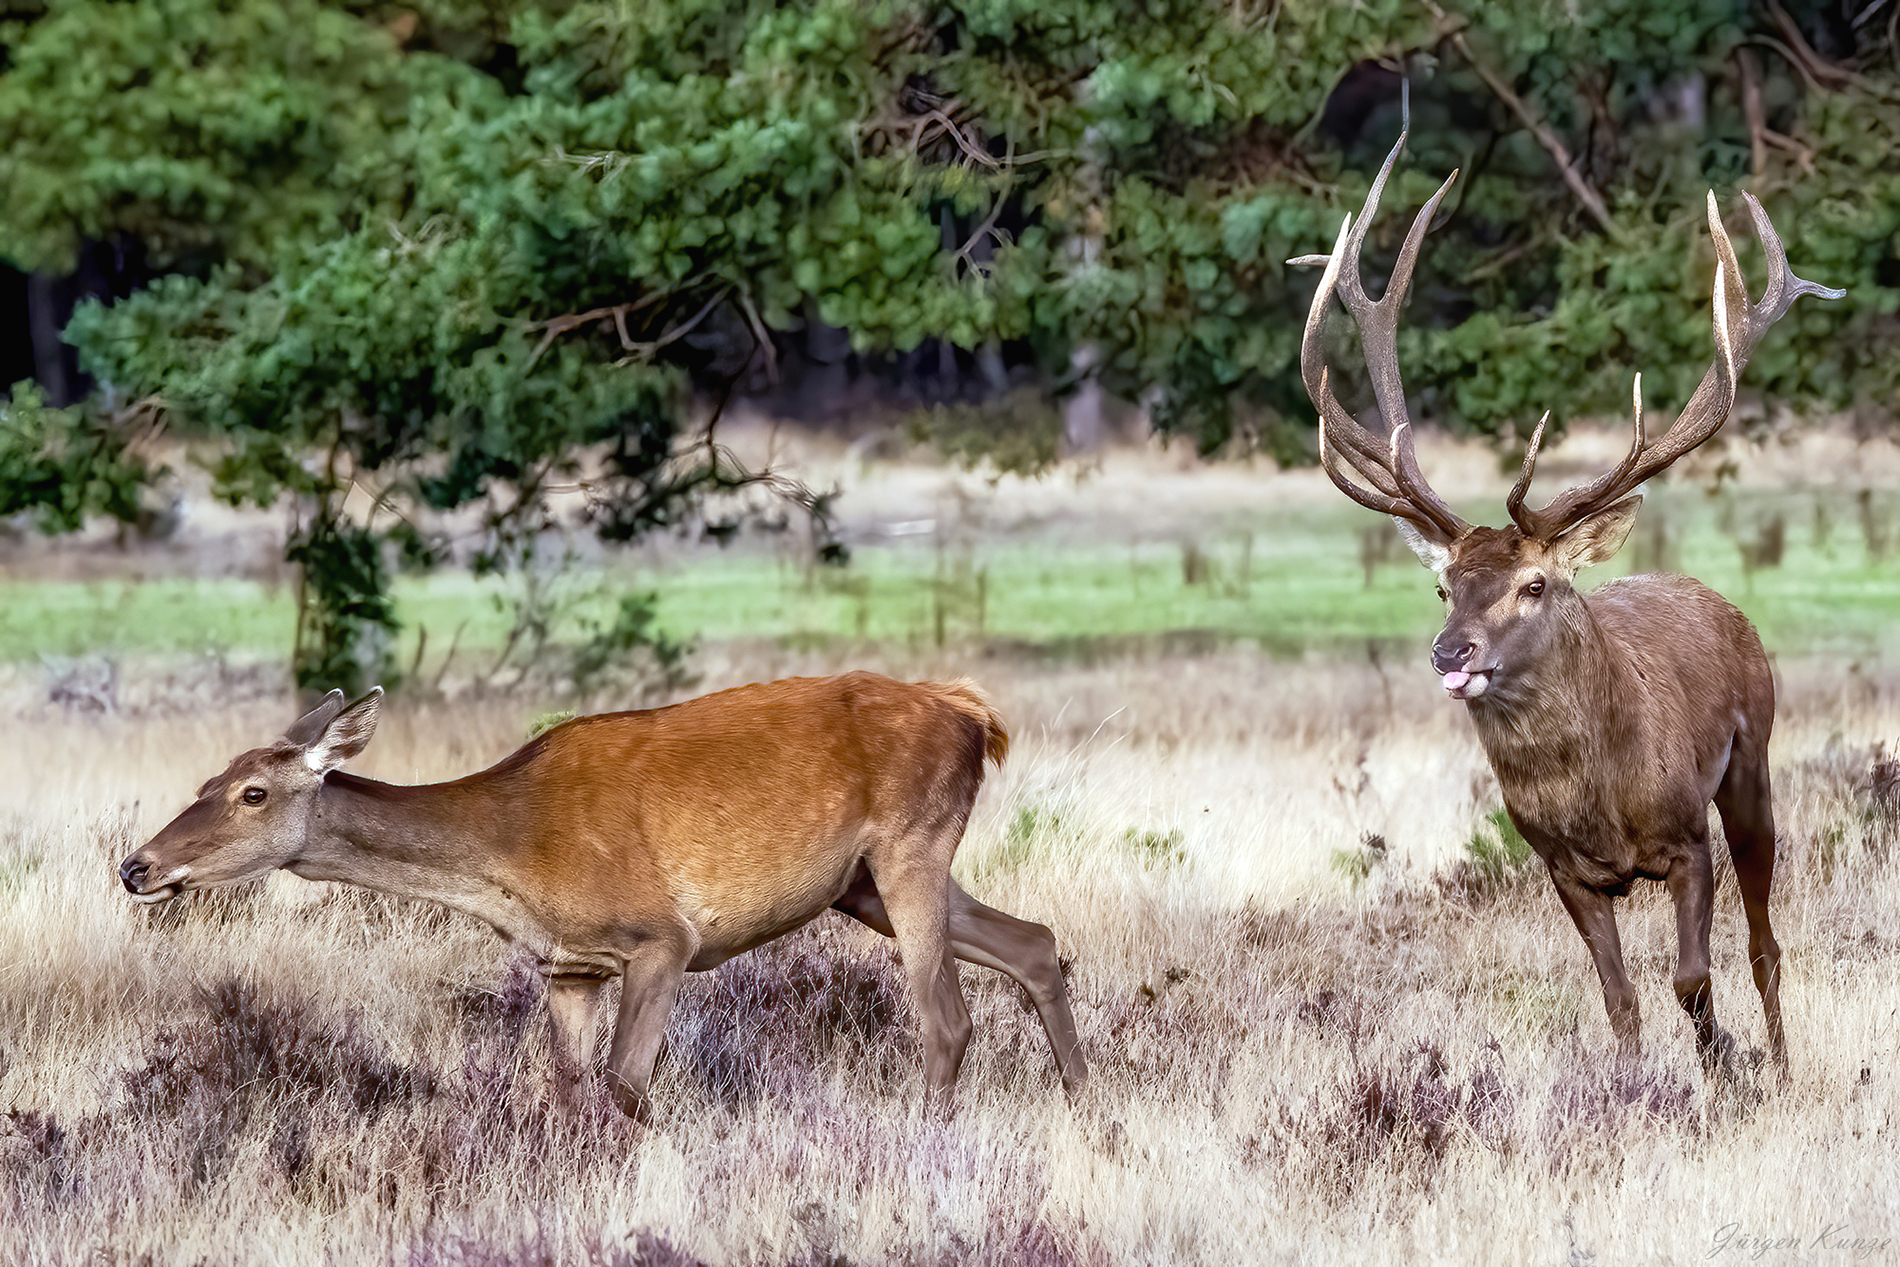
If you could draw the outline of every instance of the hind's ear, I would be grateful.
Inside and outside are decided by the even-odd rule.
[[[345,707],[346,697],[340,689],[332,689],[316,706],[293,723],[286,731],[283,737],[288,744],[300,747],[310,744],[321,734],[323,730]]]
[[[311,770],[320,775],[325,774],[361,753],[373,735],[384,693],[380,686],[375,686],[363,697],[334,716],[315,739],[304,748],[303,759]]]
[[[1425,567],[1436,575],[1443,573],[1450,563],[1451,553],[1448,545],[1428,536],[1417,526],[1405,519],[1393,515],[1393,521],[1402,537],[1414,552]]]

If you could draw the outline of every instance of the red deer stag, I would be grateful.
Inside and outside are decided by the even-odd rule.
[[[1769,219],[1754,197],[1744,195],[1771,272],[1762,302],[1751,305],[1711,191],[1707,215],[1718,258],[1713,289],[1714,362],[1673,427],[1652,442],[1646,435],[1637,376],[1632,445],[1614,470],[1534,511],[1524,505],[1545,425],[1540,421],[1506,505],[1513,527],[1468,525],[1427,485],[1418,463],[1398,366],[1395,331],[1424,236],[1456,173],[1418,211],[1379,302],[1369,300],[1360,276],[1360,250],[1407,136],[1402,131],[1355,220],[1348,214],[1331,253],[1288,262],[1325,265],[1300,350],[1303,381],[1321,416],[1321,463],[1337,487],[1362,506],[1391,515],[1423,563],[1436,573],[1450,615],[1431,652],[1448,696],[1465,702],[1515,824],[1548,867],[1557,891],[1592,955],[1622,1054],[1639,1051],[1639,1005],[1623,964],[1613,904],[1639,878],[1664,881],[1675,903],[1679,951],[1674,987],[1706,1064],[1725,1066],[1733,1042],[1716,1023],[1710,989],[1709,943],[1714,885],[1707,808],[1712,800],[1721,816],[1749,926],[1749,953],[1774,1059],[1785,1078],[1787,1058],[1778,997],[1779,949],[1768,918],[1775,840],[1767,753],[1775,700],[1771,671],[1755,629],[1737,609],[1692,578],[1657,574],[1620,578],[1583,595],[1572,586],[1578,569],[1610,560],[1634,525],[1642,483],[1715,434],[1732,410],[1737,378],[1757,340],[1799,295],[1841,298],[1844,293],[1795,278]],[[1355,319],[1376,404],[1389,429],[1383,439],[1359,424],[1335,398],[1323,357],[1320,330],[1335,292]]]
[[[617,974],[623,983],[607,1071],[616,1102],[632,1116],[645,1116],[651,1071],[682,978],[788,933],[834,907],[898,942],[921,1024],[930,1099],[946,1104],[972,1030],[953,958],[993,967],[1018,981],[1037,1007],[1065,1086],[1073,1092],[1086,1075],[1051,931],[976,902],[952,880],[949,870],[983,778],[985,758],[1000,764],[1009,744],[1002,718],[968,682],[907,684],[864,672],[745,686],[659,709],[576,718],[543,733],[494,766],[456,781],[423,786],[390,786],[338,770],[369,743],[382,701],[380,687],[350,705],[335,691],[270,747],[247,751],[199,789],[198,799],[120,867],[124,887],[146,903],[280,869],[440,903],[484,921],[537,956],[545,975],[558,1072],[571,1089],[590,1060],[601,986]]]

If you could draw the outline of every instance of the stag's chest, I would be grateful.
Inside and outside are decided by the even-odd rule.
[[[1592,884],[1612,883],[1634,876],[1646,851],[1640,827],[1646,791],[1607,768],[1591,735],[1579,729],[1553,729],[1536,736],[1486,734],[1480,731],[1505,804],[1522,835],[1555,871],[1572,870]]]
[[[1612,892],[1639,878],[1664,878],[1681,851],[1706,832],[1706,796],[1695,799],[1707,776],[1672,768],[1668,759],[1652,751],[1632,761],[1608,761],[1587,743],[1553,742],[1528,750],[1505,745],[1490,754],[1503,798],[1516,826],[1556,875],[1571,877],[1593,887]]]

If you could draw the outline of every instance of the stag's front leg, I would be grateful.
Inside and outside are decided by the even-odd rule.
[[[1666,882],[1676,907],[1680,959],[1673,983],[1679,1002],[1694,1024],[1697,1047],[1704,1066],[1712,1071],[1727,1064],[1732,1051],[1732,1038],[1716,1023],[1712,999],[1709,950],[1714,884],[1706,836],[1690,852],[1672,864]]]
[[[624,961],[621,1000],[606,1072],[616,1104],[635,1121],[646,1121],[650,1110],[649,1090],[651,1077],[670,1011],[679,991],[690,954],[684,939],[652,938],[627,955]]]
[[[1575,879],[1561,878],[1553,874],[1558,894],[1583,938],[1591,955],[1603,989],[1609,1021],[1619,1043],[1620,1055],[1628,1061],[1640,1054],[1640,1025],[1638,1001],[1624,968],[1612,897]]]

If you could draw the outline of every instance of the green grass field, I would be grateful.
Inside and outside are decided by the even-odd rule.
[[[1430,582],[1380,520],[1344,505],[1331,511],[1290,510],[1166,539],[1107,541],[1079,543],[998,533],[939,547],[925,538],[856,546],[848,567],[815,567],[793,550],[743,546],[640,553],[598,569],[553,569],[547,584],[557,641],[575,641],[621,592],[657,590],[661,625],[670,635],[716,642],[746,638],[805,645],[862,642],[914,645],[995,643],[1058,653],[1111,649],[1186,631],[1212,641],[1249,639],[1277,656],[1362,647],[1367,639],[1413,641],[1430,636],[1441,617]],[[1900,548],[1884,553],[1885,523],[1860,520],[1833,494],[1746,495],[1718,501],[1692,489],[1655,493],[1622,557],[1584,582],[1594,585],[1616,570],[1678,569],[1707,582],[1748,612],[1772,652],[1878,659],[1900,650]],[[109,582],[0,581],[0,660],[23,661],[46,655],[197,652],[268,656],[288,651],[295,591],[248,581],[171,579]],[[499,647],[507,637],[522,582],[453,572],[398,582],[406,664],[425,630],[431,659],[456,641],[468,653]],[[1779,563],[1744,567],[1745,551],[1772,556],[1777,521],[1781,540]]]

